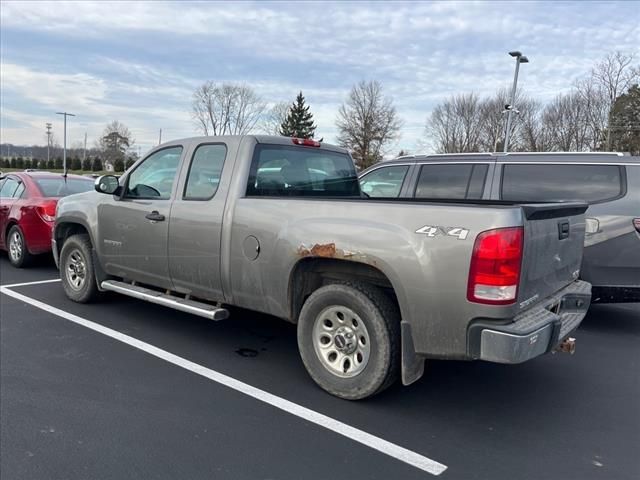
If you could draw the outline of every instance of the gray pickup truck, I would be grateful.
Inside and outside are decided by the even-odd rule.
[[[572,332],[578,327],[590,304],[591,284],[578,280],[584,240],[586,203],[520,204],[502,201],[464,200],[371,199],[361,192],[352,159],[346,150],[310,140],[262,136],[189,138],[158,146],[119,178],[108,175],[96,179],[95,191],[63,198],[58,204],[52,247],[67,297],[78,302],[92,301],[108,290],[219,321],[228,317],[227,304],[267,313],[297,324],[298,344],[302,360],[314,382],[330,393],[346,399],[361,399],[381,391],[400,377],[406,386],[422,376],[425,359],[483,360],[504,363],[519,363],[553,350],[573,350]]]

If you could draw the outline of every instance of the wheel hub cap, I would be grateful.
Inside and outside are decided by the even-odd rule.
[[[86,266],[83,254],[78,250],[73,250],[68,256],[67,258],[65,271],[68,284],[75,290],[80,290],[84,284],[86,276]]]
[[[368,363],[371,351],[369,334],[365,325],[361,318],[352,309],[342,306],[332,306],[325,309],[316,317],[313,330],[313,343],[315,352],[322,365],[331,373],[343,378],[351,378],[362,372]]]
[[[11,236],[9,243],[9,253],[13,261],[18,261],[22,255],[23,247],[21,238],[19,232],[14,232]]]

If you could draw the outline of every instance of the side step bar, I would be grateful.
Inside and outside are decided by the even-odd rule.
[[[216,321],[227,319],[229,315],[228,310],[208,304],[178,297],[162,293],[158,291],[123,282],[112,280],[106,280],[101,283],[102,290],[112,291],[138,299],[161,305]]]

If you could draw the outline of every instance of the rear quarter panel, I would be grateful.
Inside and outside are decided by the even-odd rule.
[[[522,214],[520,208],[433,204],[421,204],[378,201],[268,198],[240,198],[235,202],[230,243],[229,268],[232,303],[285,318],[290,317],[288,295],[290,274],[299,260],[314,255],[314,246],[331,246],[344,261],[361,262],[379,269],[391,282],[398,298],[403,319],[411,322],[416,351],[429,357],[466,358],[466,329],[470,320],[477,317],[504,318],[515,314],[515,306],[501,307],[481,305],[466,301],[466,294],[470,259],[475,238],[479,232],[494,228],[523,225]],[[470,234],[464,240],[442,234],[431,237],[415,232],[425,225],[467,228]],[[260,244],[260,254],[256,260],[249,260],[242,249],[248,236],[256,237]],[[321,248],[316,251],[322,257]]]

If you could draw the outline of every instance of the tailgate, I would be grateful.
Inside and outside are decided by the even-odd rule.
[[[520,285],[518,295],[518,304],[523,308],[552,295],[578,278],[584,246],[585,222],[584,213],[589,205],[582,203],[563,203],[522,205],[524,216],[524,250]]]

